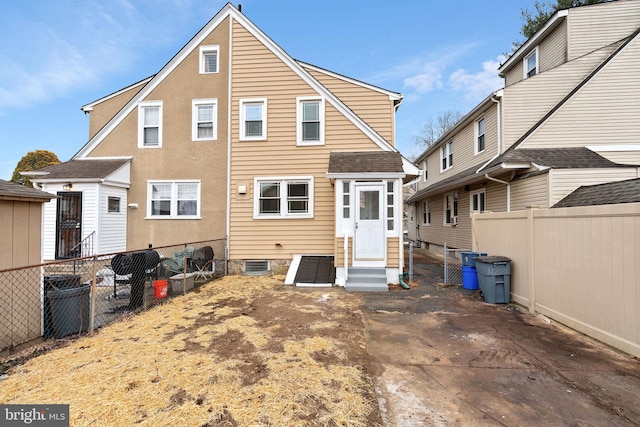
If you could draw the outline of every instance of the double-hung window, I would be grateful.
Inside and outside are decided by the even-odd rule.
[[[199,68],[200,74],[205,74],[218,73],[218,66],[219,46],[215,45],[209,46],[200,46],[200,57]]]
[[[538,49],[537,47],[524,58],[523,68],[524,74],[524,78],[532,77],[538,73]]]
[[[297,145],[324,145],[324,103],[322,99],[318,98],[313,98],[299,97],[297,100]]]
[[[428,179],[428,161],[425,159],[423,163],[423,180],[425,183]]]
[[[138,110],[138,120],[139,124],[138,141],[138,148],[146,148],[151,147],[158,148],[162,146],[162,101],[150,101],[146,102],[140,103]]]
[[[267,100],[263,98],[259,99],[245,99],[240,101],[240,140],[265,140],[267,136],[266,132],[267,120]]]
[[[255,195],[254,206],[254,218],[309,218],[313,217],[313,177],[256,177],[254,180],[254,191]]]
[[[440,151],[441,153],[441,171],[445,171],[453,166],[453,142],[451,141],[442,146]]]
[[[431,200],[425,200],[423,204],[423,222],[422,220],[423,225],[430,225],[431,223],[431,213],[432,205]]]
[[[471,214],[475,212],[482,212],[486,210],[486,193],[484,189],[477,191],[471,193],[470,208]]]
[[[483,117],[476,122],[476,140],[475,153],[477,154],[483,152],[485,148],[485,121]]]
[[[458,192],[452,192],[444,194],[444,224],[450,225],[453,224],[457,224],[458,210]]]
[[[192,141],[217,140],[217,99],[199,99],[197,100],[193,100],[192,115]]]
[[[199,218],[200,214],[200,181],[148,181],[148,201],[147,216],[150,218]]]

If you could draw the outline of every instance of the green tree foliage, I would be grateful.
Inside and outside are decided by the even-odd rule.
[[[11,181],[28,187],[33,187],[33,185],[28,177],[20,176],[20,172],[32,171],[40,169],[44,167],[61,163],[57,155],[52,152],[45,150],[37,150],[28,153],[19,161],[12,175]]]
[[[526,41],[540,29],[541,29],[551,16],[557,11],[573,7],[601,3],[613,0],[558,0],[548,3],[536,0],[534,4],[534,10],[532,11],[527,8],[521,10],[521,15],[523,22],[520,32]],[[524,42],[515,42],[514,51]]]

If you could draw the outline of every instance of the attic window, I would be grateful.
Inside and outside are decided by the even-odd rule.
[[[538,73],[538,49],[537,47],[524,58],[524,78],[532,77]]]
[[[200,46],[200,74],[218,73],[218,62],[219,46],[216,45],[212,46]]]

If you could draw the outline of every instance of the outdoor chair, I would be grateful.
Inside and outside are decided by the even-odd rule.
[[[162,259],[161,264],[164,274],[167,278],[176,274],[180,274],[184,272],[185,264],[185,250],[174,252],[174,256],[171,258]],[[186,262],[187,272],[191,272],[191,262],[193,258],[195,251],[193,247],[186,247]]]
[[[212,246],[203,246],[205,247],[198,248],[195,252],[193,258],[191,262],[192,267],[192,271],[196,272],[196,279],[201,278],[207,280],[207,275],[211,275],[213,272],[215,267],[214,262],[214,252]]]

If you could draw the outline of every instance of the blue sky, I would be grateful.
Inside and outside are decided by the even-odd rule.
[[[491,92],[503,86],[496,70],[503,54],[509,51],[513,41],[520,39],[521,9],[533,7],[533,0],[461,0],[453,2],[425,0],[324,0],[317,2],[282,0],[241,0],[243,13],[294,58],[404,94],[405,98],[396,115],[397,147],[407,156],[420,153],[413,143],[428,119],[447,111],[467,112]],[[155,73],[211,19],[226,2],[215,0],[23,0],[2,2],[0,6],[0,97],[0,179],[9,179],[17,163],[27,152],[42,149],[55,152],[62,161],[68,160],[86,143],[88,136],[88,117],[81,112],[80,107]]]

